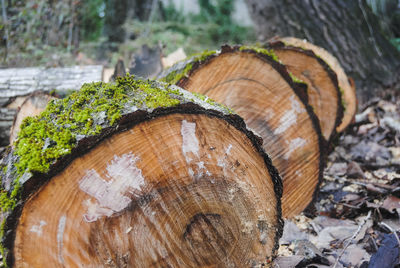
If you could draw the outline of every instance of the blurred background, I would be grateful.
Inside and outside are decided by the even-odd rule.
[[[150,70],[138,75],[150,77],[174,62],[194,53],[198,53],[208,49],[217,49],[223,44],[255,44],[264,42],[276,36],[291,36],[303,38],[326,49],[337,57],[344,69],[355,82],[360,93],[359,97],[362,103],[382,89],[397,88],[400,80],[400,0],[314,0],[306,1],[284,0],[280,1],[266,0],[71,0],[1,0],[0,45],[0,67],[22,67],[37,66],[52,67],[82,65],[101,65],[107,68],[113,68],[120,59],[124,62],[124,67],[134,73],[143,69],[143,65],[151,65]],[[173,52],[172,58],[165,58]]]
[[[251,43],[256,41],[255,28],[244,0],[220,0],[214,1],[202,0],[198,1],[182,0],[122,0],[118,1],[102,0],[66,0],[62,1],[42,0],[2,0],[2,22],[0,26],[2,36],[1,65],[6,66],[67,65],[76,64],[101,63],[113,66],[121,56],[128,63],[133,53],[137,53],[145,45],[166,55],[180,48],[189,54],[219,47],[222,43]]]
[[[255,23],[252,19],[252,10],[248,7],[251,1],[240,0],[115,0],[1,0],[2,13],[0,26],[1,40],[1,67],[21,66],[85,64],[95,62],[114,65],[121,56],[127,61],[146,44],[151,48],[160,47],[164,56],[182,47],[187,55],[207,49],[214,49],[225,43],[254,43],[257,39]],[[367,0],[367,4],[377,16],[386,36],[400,50],[400,0]]]

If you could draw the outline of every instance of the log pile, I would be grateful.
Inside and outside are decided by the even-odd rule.
[[[271,42],[261,48],[241,46],[231,47],[225,46],[219,51],[213,51],[194,56],[164,71],[159,78],[167,82],[175,84],[188,90],[204,94],[230,107],[243,117],[246,123],[263,138],[263,147],[270,155],[283,180],[282,212],[284,217],[291,218],[307,208],[315,196],[322,175],[326,153],[329,149],[331,140],[335,137],[337,131],[343,131],[350,123],[355,114],[356,101],[353,88],[342,82],[348,80],[340,66],[329,53],[323,53],[314,49],[315,53],[311,50],[294,45],[286,45],[282,42]],[[338,70],[341,83],[340,87],[346,92],[343,99],[334,70]],[[345,121],[342,122],[344,106],[349,107],[345,114]]]
[[[232,47],[224,46],[220,52],[212,52],[200,57],[194,57],[180,65],[171,68],[162,74],[167,82],[171,82],[170,79],[182,73],[188,66],[192,66],[191,70],[176,81],[171,81],[186,89],[207,95],[211,98],[230,107],[245,119],[247,125],[258,133],[263,139],[263,147],[270,155],[284,182],[284,192],[282,201],[283,216],[288,217],[296,215],[305,209],[313,198],[313,194],[322,175],[323,155],[323,146],[318,122],[311,108],[306,102],[307,97],[303,87],[292,80],[285,67],[279,63],[272,53],[267,50],[248,47]]]
[[[305,210],[312,212],[312,203],[318,189],[331,141],[350,124],[355,113],[356,101],[347,78],[335,61],[312,45],[300,46],[296,39],[283,39],[260,47],[224,46],[218,51],[208,51],[178,63],[166,70],[158,77],[162,82],[138,79],[132,76],[119,77],[115,83],[88,83],[65,99],[52,100],[39,117],[30,117],[24,120],[12,146],[7,148],[0,162],[1,188],[1,251],[7,266],[48,267],[91,266],[130,267],[252,267],[268,264],[275,254],[283,226],[281,217],[290,218]]]

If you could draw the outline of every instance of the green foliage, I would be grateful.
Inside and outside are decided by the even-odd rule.
[[[391,38],[391,42],[400,52],[400,38],[393,38],[392,40]]]
[[[186,53],[191,54],[201,51],[214,49],[225,43],[253,43],[256,39],[254,28],[239,26],[232,18],[232,14],[234,9],[233,0],[218,0],[216,1],[199,1],[200,6],[200,10],[199,14],[185,14],[170,2],[166,5],[161,5],[159,12],[160,15],[155,17],[151,22],[145,22],[137,20],[129,21],[125,24],[125,30],[129,36],[136,36],[134,40],[124,44],[120,48],[121,54],[129,54],[140,49],[143,44],[147,44],[151,47],[162,43],[165,47],[164,54],[168,54],[180,47],[184,49]]]
[[[367,4],[371,7],[372,11],[378,16],[381,26],[384,31],[385,35],[390,39],[400,38],[400,15],[399,0],[367,0]]]
[[[80,33],[83,40],[92,41],[97,40],[101,35],[103,30],[104,24],[104,9],[105,7],[104,0],[87,0],[81,2],[78,12],[79,12],[80,21],[81,29]]]

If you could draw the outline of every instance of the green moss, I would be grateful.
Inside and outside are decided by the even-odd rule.
[[[162,78],[160,80],[167,83],[174,84],[178,83],[181,79],[187,76],[192,69],[194,63],[200,63],[204,61],[209,57],[216,54],[217,53],[214,49],[210,51],[207,50],[201,53],[195,54],[194,54],[189,57],[190,59],[183,69],[170,72],[169,74]]]
[[[344,91],[339,85],[339,89],[341,94],[341,103],[343,108],[343,112],[345,112],[347,108],[347,103],[345,101],[344,95]]]
[[[170,94],[178,94],[178,90],[159,90],[146,81],[135,80],[133,76],[127,76],[117,80],[115,84],[108,84],[100,82],[83,85],[80,91],[73,93],[65,99],[52,101],[43,113],[38,117],[29,117],[23,122],[19,136],[15,144],[15,153],[21,158],[16,165],[18,173],[30,172],[32,173],[37,172],[44,173],[48,171],[51,164],[57,159],[65,155],[70,153],[76,142],[76,135],[94,135],[99,133],[102,128],[98,124],[94,124],[94,118],[103,113],[107,122],[112,126],[121,118],[121,112],[124,108],[127,102],[136,102],[131,105],[142,106],[145,108],[152,108],[176,106],[181,102],[178,99],[171,97]]]
[[[292,80],[296,83],[306,84],[307,83],[302,80],[298,78],[290,72],[288,72]]]
[[[239,49],[240,51],[251,50],[258,53],[270,56],[274,61],[279,62],[279,59],[272,49],[268,49],[254,46],[241,46]]]

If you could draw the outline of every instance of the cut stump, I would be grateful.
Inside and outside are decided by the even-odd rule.
[[[357,107],[356,90],[354,86],[350,81],[339,62],[333,55],[323,48],[311,43],[304,39],[300,39],[293,37],[285,37],[278,39],[288,45],[299,47],[309,50],[313,51],[315,54],[323,59],[337,75],[338,83],[341,90],[342,96],[342,100],[344,108],[342,123],[336,128],[337,132],[343,132],[346,128],[353,120],[357,111]]]
[[[260,139],[245,127],[243,120],[226,108],[189,93],[177,87],[125,77],[117,80],[116,84],[98,83],[84,86],[80,93],[74,93],[66,99],[52,101],[40,117],[25,121],[15,145],[15,151],[9,151],[1,162],[2,188],[9,202],[2,205],[4,218],[2,244],[7,264],[16,267],[247,267],[265,264],[274,255],[282,230],[280,206],[281,182],[276,170],[262,148]],[[72,136],[69,143],[63,139],[64,144],[54,143],[58,134],[51,136],[52,129],[46,130],[48,136],[38,148],[46,154],[56,154],[51,148],[57,148],[65,153],[55,158],[40,155],[38,165],[26,158],[35,148],[22,155],[18,154],[31,137],[27,136],[28,130],[49,123],[50,118],[55,128],[65,131],[59,124],[65,121]],[[90,110],[89,119],[80,118]],[[97,123],[88,126],[89,121]]]
[[[161,75],[166,81],[174,83],[188,90],[204,94],[213,99],[228,106],[244,118],[246,124],[263,138],[263,147],[270,156],[274,165],[278,170],[283,180],[283,186],[282,209],[284,217],[291,217],[297,215],[307,207],[312,200],[322,175],[323,159],[323,145],[318,122],[310,107],[301,100],[305,94],[304,90],[294,83],[284,66],[277,62],[268,50],[245,47],[234,47],[224,46],[220,52],[208,52],[203,55],[193,57],[168,69]]]
[[[303,81],[308,85],[307,91],[309,103],[312,107],[320,122],[322,134],[328,143],[336,132],[336,127],[340,125],[343,115],[343,108],[341,100],[341,96],[336,75],[332,69],[320,58],[315,55],[311,50],[305,50],[299,47],[291,46],[287,46],[282,42],[274,42],[266,45],[266,47],[273,49],[280,61],[287,67],[288,71]]]

